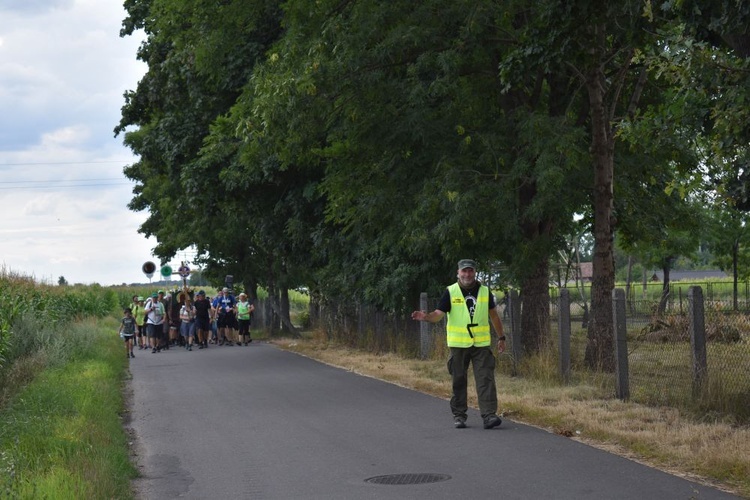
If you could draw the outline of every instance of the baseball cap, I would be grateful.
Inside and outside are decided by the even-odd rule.
[[[151,297],[154,298],[158,298],[158,293],[152,293]]]
[[[158,292],[156,293],[160,294],[164,294],[164,291],[162,290],[158,290]]]
[[[470,259],[460,259],[458,263],[458,270],[462,270],[466,268],[471,268],[476,270],[477,266],[475,261]]]
[[[198,295],[205,296],[205,292],[204,290],[200,290],[198,293]]]

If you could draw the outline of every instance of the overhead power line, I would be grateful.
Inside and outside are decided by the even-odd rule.
[[[121,181],[124,179],[121,177],[110,178],[96,178],[74,179],[59,179],[37,180],[24,180],[4,181],[0,181],[0,184],[15,184],[38,183],[44,183],[67,182],[72,182],[105,181]]]
[[[133,185],[129,182],[117,182],[115,183],[104,183],[82,184],[60,185],[27,186],[0,186],[0,190],[19,190],[42,189],[51,189],[74,188],[87,188],[91,187],[114,186],[118,186]]]
[[[4,163],[0,164],[0,168],[8,166],[31,166],[54,165],[81,165],[96,164],[119,163],[128,163],[134,161],[136,161],[133,159],[129,160],[112,160],[104,161],[72,162],[38,162],[16,163]]]

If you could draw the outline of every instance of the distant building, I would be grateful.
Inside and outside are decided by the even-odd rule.
[[[588,283],[592,282],[593,278],[593,262],[581,262],[578,267],[578,277],[582,282],[586,282]]]
[[[681,271],[671,270],[669,274],[670,276],[670,281],[701,281],[713,279],[725,279],[731,277],[724,272],[720,270]],[[655,271],[651,276],[650,281],[657,282],[664,282],[664,275],[663,271]]]

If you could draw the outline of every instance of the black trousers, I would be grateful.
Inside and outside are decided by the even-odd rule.
[[[490,347],[472,347],[465,348],[450,347],[450,357],[448,361],[448,370],[452,377],[453,395],[449,403],[454,417],[466,418],[468,409],[467,394],[468,368],[471,363],[475,380],[480,413],[483,418],[497,413],[497,395],[495,379],[495,371],[496,361]]]

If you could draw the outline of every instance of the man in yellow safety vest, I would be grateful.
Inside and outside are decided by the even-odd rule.
[[[446,289],[437,308],[433,312],[414,311],[410,317],[415,320],[433,323],[440,322],[447,313],[447,344],[450,349],[450,357],[448,361],[448,369],[452,377],[453,394],[450,402],[455,428],[465,428],[467,416],[467,380],[469,363],[473,364],[477,395],[484,428],[491,429],[500,425],[502,421],[497,414],[497,395],[495,379],[495,357],[491,349],[490,320],[499,338],[497,346],[499,354],[505,351],[505,338],[501,321],[496,309],[495,299],[489,288],[476,280],[476,263],[469,259],[463,259],[458,262],[457,282]]]

